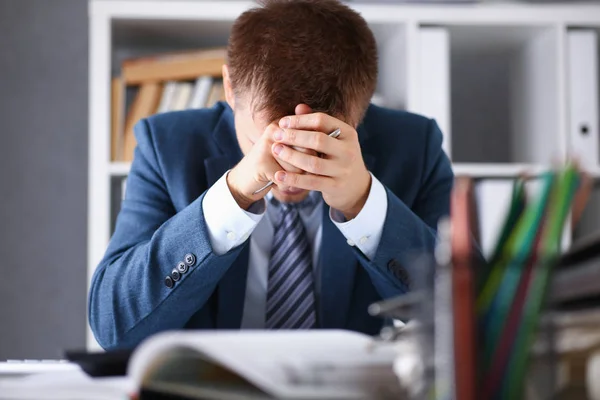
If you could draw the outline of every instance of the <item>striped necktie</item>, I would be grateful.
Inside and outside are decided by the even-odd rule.
[[[276,207],[280,214],[279,222],[275,227],[273,243],[269,265],[266,316],[265,320],[267,329],[307,329],[316,328],[317,324],[316,314],[314,281],[311,249],[305,229],[299,214],[299,208],[314,206],[315,200],[309,196],[306,200],[298,204],[279,203],[275,198],[270,201]]]

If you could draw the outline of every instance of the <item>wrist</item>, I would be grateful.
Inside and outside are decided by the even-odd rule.
[[[242,190],[239,190],[236,184],[235,173],[235,168],[227,174],[226,179],[227,185],[232,196],[240,208],[247,211],[250,206],[254,203],[254,200],[244,194]]]
[[[366,183],[363,187],[365,188],[360,192],[360,195],[356,201],[346,210],[340,210],[346,219],[348,221],[354,219],[362,210],[367,200],[369,195],[372,182],[371,175],[368,171],[364,171],[366,172]]]

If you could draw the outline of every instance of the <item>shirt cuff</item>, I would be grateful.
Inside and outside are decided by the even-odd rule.
[[[213,252],[217,255],[222,255],[243,243],[247,240],[265,213],[266,207],[264,199],[253,203],[247,211],[240,208],[230,191],[226,179],[229,170],[206,192],[202,204],[202,208]]]
[[[356,246],[371,261],[374,257],[381,238],[386,217],[388,204],[386,191],[382,183],[371,174],[372,179],[370,191],[365,204],[357,216],[348,222],[340,211],[332,208],[330,210],[330,218],[346,238],[349,246]]]

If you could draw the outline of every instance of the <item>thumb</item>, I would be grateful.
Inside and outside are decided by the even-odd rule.
[[[313,112],[312,108],[305,104],[298,104],[295,109],[295,113],[296,115],[300,115],[309,114]]]

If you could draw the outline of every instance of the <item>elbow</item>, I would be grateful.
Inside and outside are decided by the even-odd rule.
[[[107,283],[104,274],[104,267],[100,264],[92,279],[88,301],[88,322],[95,339],[100,346],[105,350],[111,350],[122,349],[132,347],[127,338],[128,337],[126,328],[118,323],[118,314],[119,310],[114,306],[114,297],[111,290],[106,287]]]
[[[110,309],[108,299],[104,299],[93,283],[92,285],[89,296],[88,317],[88,322],[95,339],[100,346],[105,350],[113,350],[119,347],[122,341],[121,336],[116,328],[114,314],[114,310]]]
[[[122,348],[122,338],[105,318],[94,317],[91,313],[89,319],[90,326],[95,339],[102,349],[107,350],[107,351]]]
[[[132,349],[138,342],[132,342],[132,334],[124,329],[120,328],[116,322],[115,313],[113,310],[90,307],[89,318],[89,322],[91,330],[98,344],[105,350]]]

